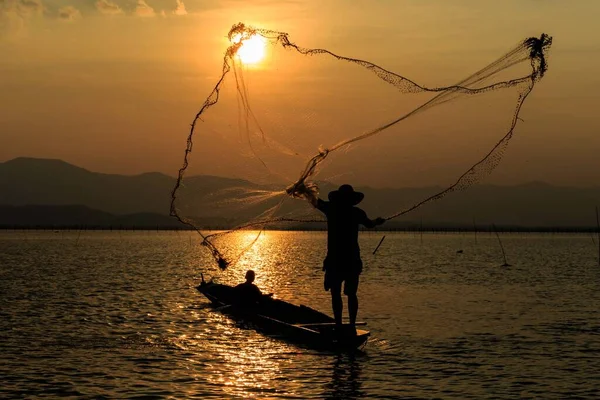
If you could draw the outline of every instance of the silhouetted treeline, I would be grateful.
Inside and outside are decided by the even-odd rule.
[[[34,205],[30,206],[0,206],[0,228],[35,229],[150,229],[158,228],[163,229],[181,229],[186,227],[173,218],[165,215],[150,213],[139,213],[123,215],[115,215],[80,205],[58,206],[43,206]]]

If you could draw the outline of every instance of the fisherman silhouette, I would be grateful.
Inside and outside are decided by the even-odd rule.
[[[372,228],[385,222],[384,218],[378,218],[374,220],[369,219],[365,211],[355,206],[363,200],[365,194],[355,191],[351,185],[344,184],[337,190],[330,192],[328,196],[329,201],[322,200],[314,195],[308,196],[313,206],[325,214],[327,221],[328,234],[327,239],[327,255],[322,266],[325,272],[324,285],[326,291],[330,289],[332,298],[332,306],[337,330],[341,331],[342,321],[343,303],[341,295],[343,282],[344,286],[343,293],[347,296],[350,325],[354,334],[358,307],[357,291],[359,283],[359,276],[363,268],[358,241],[359,224],[368,228]]]
[[[246,281],[242,283],[237,285],[234,289],[236,293],[237,301],[238,305],[256,305],[261,299],[263,295],[260,289],[253,283],[255,279],[255,272],[252,270],[247,270],[245,277]]]

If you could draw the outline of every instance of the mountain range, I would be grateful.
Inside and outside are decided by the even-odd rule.
[[[0,226],[67,226],[82,225],[91,226],[182,227],[177,221],[168,215],[175,178],[161,173],[153,172],[130,176],[92,172],[60,160],[27,158],[22,157],[0,163]],[[491,225],[546,229],[550,227],[580,228],[596,226],[595,206],[600,204],[600,187],[561,187],[539,182],[512,186],[478,185],[465,191],[450,194],[445,198],[422,207],[413,212],[389,222],[388,227],[408,227],[413,226],[471,228],[475,225],[483,227]],[[229,217],[227,207],[213,208],[204,195],[237,189],[260,190],[269,188],[244,180],[202,175],[186,177],[185,190],[196,195],[190,197],[187,212],[204,226],[227,226],[238,222]],[[441,187],[403,188],[385,188],[355,187],[366,194],[362,206],[371,217],[391,215],[439,191]],[[338,185],[326,182],[321,188],[324,194]],[[298,202],[298,207],[306,207],[304,203]]]

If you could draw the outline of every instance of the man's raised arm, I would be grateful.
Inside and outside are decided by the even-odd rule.
[[[324,212],[325,206],[327,204],[316,195],[316,190],[311,190],[312,186],[316,187],[316,185],[311,185],[310,184],[308,188],[303,182],[297,182],[297,183],[287,188],[287,193],[292,196],[298,198],[304,198],[309,201],[312,206],[317,209]]]

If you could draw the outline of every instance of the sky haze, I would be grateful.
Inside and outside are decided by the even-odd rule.
[[[94,171],[127,174],[156,171],[174,175],[181,164],[189,124],[218,79],[229,28],[238,22],[288,33],[301,46],[326,48],[336,53],[368,60],[428,86],[450,85],[494,60],[526,37],[548,33],[555,39],[549,57],[550,70],[525,103],[515,137],[498,169],[485,181],[489,183],[517,183],[538,180],[560,185],[591,186],[600,182],[597,154],[600,149],[599,93],[600,40],[595,31],[600,5],[597,1],[517,1],[495,2],[461,1],[313,1],[161,1],[4,0],[0,1],[0,162],[21,156],[62,159]],[[395,182],[399,185],[446,184],[448,178],[428,171],[430,166],[449,160],[432,158],[413,172],[419,176]],[[395,185],[391,180],[373,181],[376,186]]]

